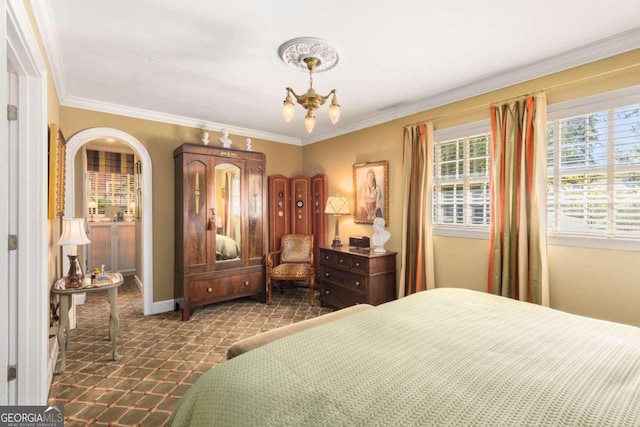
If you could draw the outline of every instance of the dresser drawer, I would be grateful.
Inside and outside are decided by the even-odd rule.
[[[324,281],[322,291],[322,300],[330,305],[341,308],[359,304],[366,303],[366,293],[354,291],[343,286],[337,285],[330,282]]]
[[[336,265],[336,260],[337,254],[334,252],[327,251],[325,250],[321,250],[321,256],[320,254],[321,259],[320,261],[321,263],[332,264]]]
[[[343,247],[337,248],[320,248],[319,263],[319,285],[322,290],[320,295],[322,303],[338,308],[342,308],[352,305],[362,303],[377,305],[393,300],[396,296],[396,253],[388,251],[382,254],[375,253],[369,250],[354,250]]]
[[[325,264],[323,267],[322,279],[324,282],[329,281],[342,285],[342,286],[358,292],[366,292],[367,276],[349,271],[339,269]]]
[[[336,258],[335,265],[348,269],[364,273],[368,273],[368,261],[366,258],[354,256],[347,254],[337,253]]]

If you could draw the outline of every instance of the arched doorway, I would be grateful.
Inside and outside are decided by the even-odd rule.
[[[70,190],[74,188],[75,177],[74,172],[74,160],[77,153],[84,144],[99,138],[115,138],[130,146],[136,153],[141,162],[143,183],[142,194],[144,202],[142,206],[142,228],[141,232],[142,242],[142,273],[143,311],[144,315],[153,314],[153,253],[152,220],[152,165],[150,156],[144,145],[134,137],[125,132],[111,128],[92,128],[78,132],[67,141],[66,148],[66,171],[65,186],[68,190],[65,194],[65,212],[70,213],[75,212],[74,191]]]

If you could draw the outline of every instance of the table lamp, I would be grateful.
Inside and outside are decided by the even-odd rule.
[[[77,259],[77,245],[84,245],[90,243],[85,231],[84,218],[74,218],[72,219],[63,219],[63,227],[61,236],[57,244],[63,246],[69,246],[69,251],[68,255],[70,266],[68,274],[65,278],[65,288],[76,288],[81,287],[84,276],[81,266]]]
[[[335,222],[335,235],[334,239],[332,243],[332,247],[338,247],[342,246],[342,244],[339,235],[339,216],[344,215],[348,215],[351,213],[349,209],[348,201],[346,197],[334,196],[328,197],[326,206],[325,213],[326,214],[334,215],[336,217]]]

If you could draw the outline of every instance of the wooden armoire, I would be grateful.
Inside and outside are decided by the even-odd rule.
[[[263,153],[188,143],[184,143],[174,151],[175,173],[175,298],[183,297],[182,320],[188,320],[196,308],[213,303],[248,296],[257,296],[264,302],[265,294],[266,207],[264,201],[264,186],[266,158]]]

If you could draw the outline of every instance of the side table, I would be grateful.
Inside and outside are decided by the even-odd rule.
[[[108,336],[112,343],[112,356],[114,361],[118,359],[116,347],[117,336],[119,331],[119,320],[117,312],[117,291],[119,286],[123,284],[123,276],[119,273],[108,273],[109,280],[82,287],[65,289],[65,279],[61,278],[56,281],[51,289],[52,293],[59,296],[60,321],[57,335],[57,339],[60,350],[61,360],[59,370],[60,375],[64,372],[66,363],[66,350],[70,344],[69,321],[68,312],[70,308],[73,295],[78,293],[107,291],[110,305],[110,315]]]

